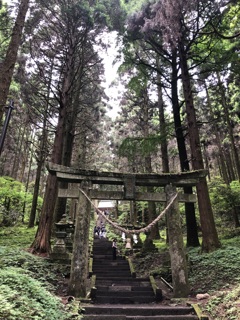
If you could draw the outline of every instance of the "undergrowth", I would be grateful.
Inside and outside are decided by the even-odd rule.
[[[34,238],[35,230],[20,226],[19,227],[7,228],[1,229],[0,235],[0,320],[54,320],[77,319],[81,318],[78,312],[78,302],[74,300],[68,304],[63,304],[61,298],[57,294],[59,287],[65,279],[66,275],[69,271],[66,266],[61,266],[57,264],[51,263],[46,258],[35,256],[26,251]]]
[[[238,273],[239,265],[240,247],[227,246],[210,253],[204,254],[200,254],[195,251],[197,250],[190,250],[189,253],[190,258],[189,277],[190,283],[195,293],[201,293],[207,291],[210,293],[213,291],[221,289],[224,286],[228,286],[233,284],[237,282],[240,278]]]
[[[38,320],[43,319],[60,320],[69,319],[68,315],[64,310],[63,305],[58,298],[51,294],[46,285],[44,287],[42,281],[35,280],[21,268],[11,267],[6,269],[0,269],[0,302],[1,304],[0,319],[34,319]]]
[[[45,258],[32,255],[26,251],[34,238],[35,230],[21,226],[10,228],[4,228],[0,232],[0,320],[51,320],[80,319],[81,317],[78,313],[79,304],[76,300],[69,304],[63,304],[57,294],[59,287],[69,271],[66,267],[51,263]],[[189,281],[191,289],[191,298],[195,297],[197,293],[207,293],[211,296],[207,301],[201,302],[203,311],[207,313],[213,320],[240,320],[240,290],[239,279],[240,237],[236,231],[232,238],[228,232],[221,238],[222,248],[207,254],[201,252],[201,248],[191,248],[187,250],[189,274]],[[171,283],[171,276],[170,259],[165,240],[161,239],[153,242],[157,248],[155,252],[144,253],[140,252],[135,255],[134,264],[139,276],[152,274],[157,278],[163,277]],[[119,244],[122,239],[119,237]]]
[[[240,287],[239,282],[240,278],[239,271],[240,243],[240,237],[235,230],[231,239],[229,234],[225,233],[221,240],[222,247],[215,251],[208,253],[202,253],[200,247],[196,248],[190,248],[187,250],[189,277],[189,281],[191,290],[191,294],[189,298],[195,299],[198,293],[208,293],[210,296],[208,300],[198,301],[202,306],[203,312],[208,314],[210,320],[236,320],[240,319]],[[158,278],[162,277],[171,284],[171,272],[169,252],[167,246],[164,247],[165,242],[161,240],[155,240],[154,243],[158,250],[157,252],[147,253],[140,252],[135,254],[134,262],[136,271],[138,269],[138,275],[146,276],[150,274]]]

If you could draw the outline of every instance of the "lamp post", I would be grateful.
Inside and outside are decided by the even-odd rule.
[[[9,106],[6,108],[8,109],[4,124],[2,129],[2,133],[0,139],[0,156],[2,152],[2,151],[5,138],[7,130],[8,125],[10,120],[11,113],[14,107],[14,103],[11,99]]]

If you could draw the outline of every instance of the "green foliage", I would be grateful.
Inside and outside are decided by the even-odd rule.
[[[51,319],[62,320],[72,318],[74,312],[76,320],[81,318],[73,308],[77,308],[73,303],[65,306],[55,294],[69,272],[68,266],[63,266],[49,262],[46,258],[36,256],[16,247],[28,247],[32,241],[36,230],[20,226],[15,226],[1,229],[0,236],[0,301],[1,305],[0,312],[0,319],[8,320],[28,320],[32,319],[37,320],[43,319],[47,320]]]
[[[146,0],[132,0],[130,1],[120,0],[121,5],[124,10],[130,15],[131,14],[135,14],[133,13],[139,12],[139,11],[144,3],[146,3]]]
[[[239,206],[240,204],[240,183],[237,179],[236,181],[232,181],[230,184],[232,195],[234,202],[235,205]]]
[[[117,221],[119,225],[126,225],[128,223],[129,217],[129,212],[123,212],[122,214],[121,212],[121,216],[120,214]]]
[[[235,207],[240,205],[240,185],[239,181],[234,181],[229,185],[228,185],[219,177],[215,177],[209,184],[209,189],[212,206],[214,213],[220,215],[225,215],[228,219],[229,217],[232,209]]]
[[[12,27],[11,24],[12,24],[11,17],[6,7],[6,4],[4,4],[0,6],[0,44],[1,42],[0,51],[0,59],[1,61],[4,57],[9,43],[11,28]]]
[[[68,316],[63,311],[63,305],[61,305],[60,301],[44,288],[42,282],[39,281],[26,274],[24,270],[20,268],[9,267],[6,269],[0,269],[0,302],[1,306],[0,315],[2,319],[41,319],[51,319],[53,320],[68,319]]]
[[[36,227],[34,228],[26,228],[28,227],[21,225],[17,225],[19,226],[11,227],[1,227],[0,232],[0,246],[4,246],[13,248],[17,247],[26,248],[30,247],[31,244],[34,238],[34,236],[36,232]]]
[[[213,319],[219,320],[223,320],[227,319],[232,320],[238,320],[240,317],[239,301],[240,291],[240,285],[237,285],[237,286],[226,288],[226,290],[218,291],[215,295],[211,297],[205,307],[205,310],[209,312]]]
[[[123,140],[119,148],[119,155],[122,157],[126,157],[131,161],[137,155],[145,156],[150,155],[156,151],[162,140],[162,137],[159,135],[149,135],[147,138],[143,137],[129,137]]]
[[[239,276],[238,272],[239,266],[239,259],[240,249],[239,244],[235,239],[235,245],[226,245],[223,240],[223,248],[217,250],[213,252],[206,254],[199,254],[199,251],[196,249],[190,249],[189,254],[191,267],[190,272],[189,279],[192,286],[195,287],[195,291],[198,293],[213,291],[218,290],[227,285],[232,285],[238,281],[239,281]],[[202,284],[196,288],[196,284]]]
[[[32,194],[25,191],[25,186],[21,182],[17,181],[10,177],[0,177],[0,220],[3,226],[4,225],[10,226],[13,225],[21,219],[23,219],[23,209],[25,204],[25,210],[27,214],[30,212],[32,201]],[[42,206],[42,198],[38,197],[38,206]]]

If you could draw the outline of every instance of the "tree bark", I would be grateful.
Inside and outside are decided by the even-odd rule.
[[[164,110],[164,106],[162,92],[162,85],[161,80],[160,73],[157,73],[157,84],[158,102],[159,122],[159,129],[161,138],[161,147],[162,167],[162,172],[165,173],[169,173],[169,164],[168,149],[167,136],[165,118]],[[157,66],[158,70],[160,70],[159,59],[157,56]]]
[[[34,240],[31,246],[32,252],[49,253],[51,249],[50,243],[52,226],[55,207],[57,196],[58,188],[57,179],[55,175],[49,174],[47,179],[46,188],[45,192],[43,205],[41,213],[40,218],[38,229]],[[61,164],[62,148],[62,139],[64,131],[64,122],[66,118],[66,105],[61,105],[56,134],[54,142],[52,156],[50,161],[57,164]]]
[[[227,172],[225,158],[222,148],[221,139],[217,124],[214,121],[213,124],[213,128],[214,134],[216,138],[216,143],[218,148],[219,156],[221,171],[222,176],[224,181],[228,184],[230,183],[230,180]],[[212,119],[214,119],[214,117],[211,105],[211,101],[208,89],[206,84],[204,81],[205,92],[206,90],[207,103],[210,114]]]
[[[24,139],[27,127],[25,125],[22,130],[20,127],[18,131],[19,133],[17,144],[17,148],[16,148],[18,152],[15,153],[13,164],[11,172],[11,177],[12,177],[17,180],[18,180],[18,173],[21,161],[21,156],[23,151],[23,147]]]
[[[61,90],[59,90],[59,112],[58,121],[53,147],[51,162],[57,164],[62,164],[63,154],[63,146],[64,136],[66,128],[67,115],[68,107],[71,106],[71,99],[73,74],[74,62],[74,52],[76,43],[74,41],[75,37],[70,45],[66,54],[65,60],[66,64],[64,66],[64,75],[62,75],[62,83]],[[32,251],[37,252],[44,252],[49,253],[51,249],[50,244],[51,234],[56,202],[57,200],[58,184],[56,176],[49,174],[48,176],[46,188],[45,190],[44,201],[40,218],[39,225],[35,240],[31,246]]]
[[[180,164],[182,173],[190,170],[185,141],[180,114],[180,109],[178,97],[178,89],[177,82],[178,78],[177,74],[176,51],[172,51],[172,81],[171,85],[172,91],[172,104],[174,120],[174,124],[177,143],[179,154]],[[200,246],[198,235],[198,231],[195,210],[194,203],[185,203],[185,210],[187,233],[187,247],[195,247]],[[184,187],[184,193],[190,194],[194,193],[192,187]]]
[[[34,187],[34,191],[31,210],[30,215],[28,226],[29,228],[34,227],[35,217],[36,219],[36,214],[40,184],[42,168],[45,162],[46,158],[46,150],[48,132],[47,129],[47,119],[49,106],[50,90],[52,79],[53,62],[52,61],[51,68],[51,72],[50,77],[48,82],[47,93],[46,106],[45,104],[43,120],[42,131],[39,149],[40,149],[39,156],[37,160],[37,168]]]
[[[188,129],[191,152],[191,157],[192,165],[194,170],[204,169],[202,154],[198,129],[193,101],[193,97],[189,72],[187,64],[187,58],[183,43],[181,41],[179,45],[180,60],[181,74],[184,94],[187,116]],[[196,187],[197,189],[198,202],[200,217],[202,233],[202,250],[208,252],[220,247],[220,244],[214,220],[209,194],[206,178],[200,181]]]
[[[144,138],[148,138],[149,134],[149,124],[148,95],[147,90],[144,90],[143,94],[144,98],[143,107],[143,134]],[[160,238],[159,231],[158,223],[156,223],[151,229],[145,240],[144,246],[148,247],[150,245],[151,247],[152,243],[152,240]],[[148,202],[148,223],[152,222],[156,217],[156,204],[153,202]],[[146,172],[151,173],[152,171],[152,163],[151,156],[149,155],[145,157],[145,168]],[[148,187],[148,192],[152,192],[154,191],[152,187]]]
[[[42,162],[38,162],[38,163],[35,180],[34,184],[34,188],[32,204],[31,209],[28,225],[29,229],[30,228],[34,227],[35,223],[36,214],[38,198],[40,183],[41,175],[43,164]]]
[[[29,0],[21,0],[16,20],[13,29],[10,42],[4,60],[0,64],[0,122],[1,122],[6,104],[10,86],[15,64],[16,63],[18,50],[21,43],[22,32],[24,27],[24,24],[29,5]]]
[[[234,162],[233,157],[231,151],[231,149],[229,152],[229,148],[225,147],[224,150],[224,157],[227,164],[227,169],[230,181],[230,182],[236,180],[236,177],[234,169]]]
[[[234,134],[232,125],[229,113],[229,109],[227,105],[224,89],[223,85],[221,81],[219,73],[217,73],[218,82],[218,86],[219,86],[222,103],[223,108],[224,110],[224,114],[227,125],[228,133],[231,145],[232,153],[234,158],[235,166],[238,178],[239,181],[240,179],[240,163],[239,158],[238,151],[235,144],[234,138]]]
[[[81,90],[82,80],[81,82],[82,74],[82,68],[75,68],[79,71],[77,76],[75,82],[77,82],[75,90],[75,95],[72,91],[68,103],[67,118],[65,122],[65,130],[63,138],[63,147],[62,164],[66,166],[70,166],[72,157],[74,138],[75,129],[76,129],[77,116],[80,102],[79,101],[79,94]],[[58,198],[55,210],[55,222],[60,221],[63,215],[66,211],[67,199],[63,198]],[[60,188],[67,188],[68,184],[64,182],[60,182],[59,185]]]

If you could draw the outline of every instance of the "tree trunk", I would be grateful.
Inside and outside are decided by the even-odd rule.
[[[143,94],[144,98],[143,113],[142,118],[143,116],[143,127],[142,129],[144,138],[148,138],[149,134],[149,112],[148,107],[149,109],[148,102],[148,95],[147,90],[144,90]],[[156,239],[160,239],[158,223],[156,223],[151,229],[146,238],[145,241],[144,245],[145,247],[152,246],[152,240]],[[156,217],[156,206],[154,202],[148,202],[148,223],[152,222]],[[146,155],[144,161],[145,159],[145,168],[146,172],[151,173],[152,173],[152,164],[151,155]],[[148,187],[147,190],[148,192],[152,192],[154,191],[152,187]]]
[[[15,64],[16,63],[18,50],[21,43],[21,38],[25,20],[29,5],[29,0],[21,0],[19,7],[18,13],[16,19],[13,29],[10,42],[4,60],[0,64],[0,123],[2,119],[4,111],[4,108],[6,104],[10,86]]]
[[[178,78],[177,74],[176,53],[177,52],[173,52],[172,57],[172,81],[171,85],[172,91],[172,104],[174,120],[175,131],[178,148],[180,163],[182,172],[188,171],[190,170],[185,141],[180,114],[180,109],[178,97],[178,91],[177,82]],[[200,246],[198,235],[198,231],[195,210],[194,203],[185,203],[185,210],[187,233],[187,247],[195,247]],[[184,193],[189,194],[193,193],[192,187],[184,187]]]
[[[236,180],[236,176],[233,167],[234,169],[234,164],[233,157],[230,151],[229,152],[229,148],[225,147],[227,148],[224,148],[224,156],[226,160],[225,161],[227,164],[227,169],[230,181],[230,182]]]
[[[238,216],[238,212],[236,207],[234,204],[234,207],[232,209],[232,214],[234,222],[235,228],[239,228],[240,226],[240,222]]]
[[[53,147],[51,162],[57,164],[62,164],[63,154],[63,146],[64,136],[66,128],[67,115],[68,107],[71,106],[71,96],[73,88],[72,86],[74,61],[74,55],[75,43],[73,40],[70,45],[66,54],[66,63],[64,66],[64,73],[62,86],[59,95],[59,114],[55,137]],[[54,216],[56,201],[57,201],[58,185],[56,176],[49,174],[48,176],[46,188],[45,190],[44,201],[40,218],[39,225],[35,240],[31,246],[32,250],[36,252],[44,252],[49,253],[51,248],[50,247],[50,243],[52,227]]]
[[[73,146],[75,126],[76,120],[76,113],[74,119],[72,115],[73,111],[73,106],[68,106],[67,117],[67,118],[65,122],[65,128],[63,138],[63,155],[61,163],[65,166],[70,166],[71,164],[71,159]],[[55,211],[55,216],[54,220],[55,222],[59,222],[66,211],[67,199],[65,198],[58,198],[57,201]],[[58,187],[64,189],[68,188],[68,183],[64,182],[60,182]]]
[[[225,158],[223,152],[222,147],[220,134],[216,123],[214,121],[213,124],[213,128],[214,134],[216,138],[216,143],[218,148],[220,163],[222,176],[224,181],[228,184],[230,183],[229,177],[227,173]],[[207,102],[208,108],[212,119],[213,121],[214,117],[211,105],[211,101],[207,86],[205,82],[204,81],[205,92],[206,91]]]
[[[35,223],[36,214],[38,198],[39,190],[41,175],[43,164],[43,162],[38,161],[38,163],[35,180],[34,187],[33,197],[31,209],[28,225],[29,229],[30,228],[34,227]]]
[[[26,126],[24,126],[22,131],[22,128],[19,128],[18,132],[19,132],[18,140],[16,150],[17,148],[17,152],[15,153],[14,160],[12,168],[11,177],[12,177],[17,180],[18,180],[18,173],[21,161],[21,157],[23,150],[22,152],[23,147],[24,139],[26,131]]]
[[[208,175],[207,176],[210,183],[211,181],[211,177],[209,169],[209,164],[207,152],[207,145],[205,141],[203,143],[202,141],[203,149],[203,157],[205,165],[205,167],[208,171]]]
[[[21,164],[18,174],[18,180],[23,183],[24,183],[25,173],[25,171],[27,164],[29,156],[29,152],[30,146],[28,141],[26,141],[26,137],[29,137],[29,141],[33,140],[32,139],[30,131],[30,129],[27,125],[27,120],[24,125],[25,128],[26,126],[26,133],[25,131],[23,135],[23,139],[22,150],[20,151],[21,157],[21,162],[19,161],[20,165]],[[32,134],[33,136],[33,131]]]
[[[219,86],[222,103],[223,109],[224,109],[224,113],[227,125],[228,133],[231,145],[232,152],[234,159],[236,169],[238,177],[238,180],[240,180],[240,164],[238,152],[234,139],[234,134],[232,125],[229,113],[229,108],[228,108],[225,95],[225,91],[222,83],[220,77],[219,73],[217,73],[218,82],[218,86]]]
[[[201,150],[200,140],[199,135],[197,123],[193,100],[190,77],[187,64],[187,59],[186,54],[183,43],[180,42],[179,47],[181,72],[184,95],[187,115],[188,130],[191,152],[191,157],[192,165],[194,170],[204,169],[203,160]],[[202,250],[208,252],[220,247],[220,243],[218,237],[217,231],[215,225],[210,199],[208,189],[206,178],[201,181],[196,186],[197,190],[198,202],[200,217],[202,233]]]
[[[175,298],[185,298],[189,296],[190,290],[188,280],[187,267],[186,254],[184,249],[184,245],[182,231],[181,221],[178,202],[176,199],[173,204],[167,213],[167,217],[169,240],[169,246],[171,265],[172,278],[173,288],[173,293]],[[167,198],[167,202],[169,202],[176,192],[176,188],[169,185],[165,188]]]
[[[47,179],[46,188],[45,192],[43,205],[41,213],[40,218],[38,229],[34,240],[31,246],[31,250],[34,252],[49,253],[51,249],[50,243],[52,226],[53,222],[53,218],[57,196],[58,189],[57,180],[56,176],[49,174]],[[58,164],[61,164],[62,146],[62,140],[64,129],[64,122],[66,118],[66,107],[60,107],[60,113],[58,121],[57,129],[54,142],[52,155],[51,162]]]
[[[43,126],[43,131],[40,144],[40,148],[39,157],[37,160],[37,168],[34,186],[34,190],[32,203],[29,221],[28,226],[30,228],[34,227],[36,215],[38,199],[40,184],[42,169],[45,162],[45,150],[47,138],[46,119],[44,119]]]
[[[31,170],[32,170],[33,154],[33,149],[31,145],[30,150],[30,158],[28,166],[27,182],[26,180],[25,184],[26,184],[25,190],[25,194],[23,207],[22,214],[22,223],[24,223],[25,214],[26,206],[26,198],[28,190],[30,178]],[[32,140],[33,138],[33,133],[31,139]]]
[[[65,130],[63,138],[63,149],[62,164],[66,166],[71,166],[71,161],[73,148],[75,128],[76,127],[77,115],[79,107],[79,93],[81,89],[81,74],[79,74],[78,84],[77,85],[75,97],[71,97],[68,103],[67,118],[65,122]],[[58,198],[55,210],[55,219],[54,217],[55,222],[60,221],[63,215],[66,211],[67,199],[65,198]],[[68,184],[64,182],[60,182],[59,185],[60,188],[64,189],[68,187]]]
[[[169,164],[168,149],[167,136],[165,119],[164,110],[164,106],[162,94],[162,87],[161,78],[159,73],[157,73],[157,77],[158,101],[159,123],[159,128],[161,139],[161,147],[162,167],[162,172],[165,173],[169,173]],[[160,71],[159,59],[157,56],[157,67]]]
[[[50,78],[48,84],[47,95],[46,104],[44,110],[43,122],[42,127],[42,131],[39,149],[40,149],[39,156],[37,160],[37,168],[34,187],[34,191],[31,210],[30,215],[30,217],[28,225],[29,228],[34,227],[35,217],[36,219],[36,214],[40,184],[42,168],[45,162],[46,155],[47,136],[48,136],[47,125],[47,121],[49,105],[50,91],[51,84],[52,80],[52,76],[53,62],[51,65],[51,73]]]
[[[89,237],[90,219],[91,212],[91,208],[90,203],[86,197],[80,192],[78,204],[77,215],[76,219],[74,236],[73,247],[73,253],[71,265],[71,271],[68,290],[68,294],[72,295],[76,297],[85,297],[87,288],[88,268]],[[87,194],[90,186],[86,183],[82,182],[81,187]]]

